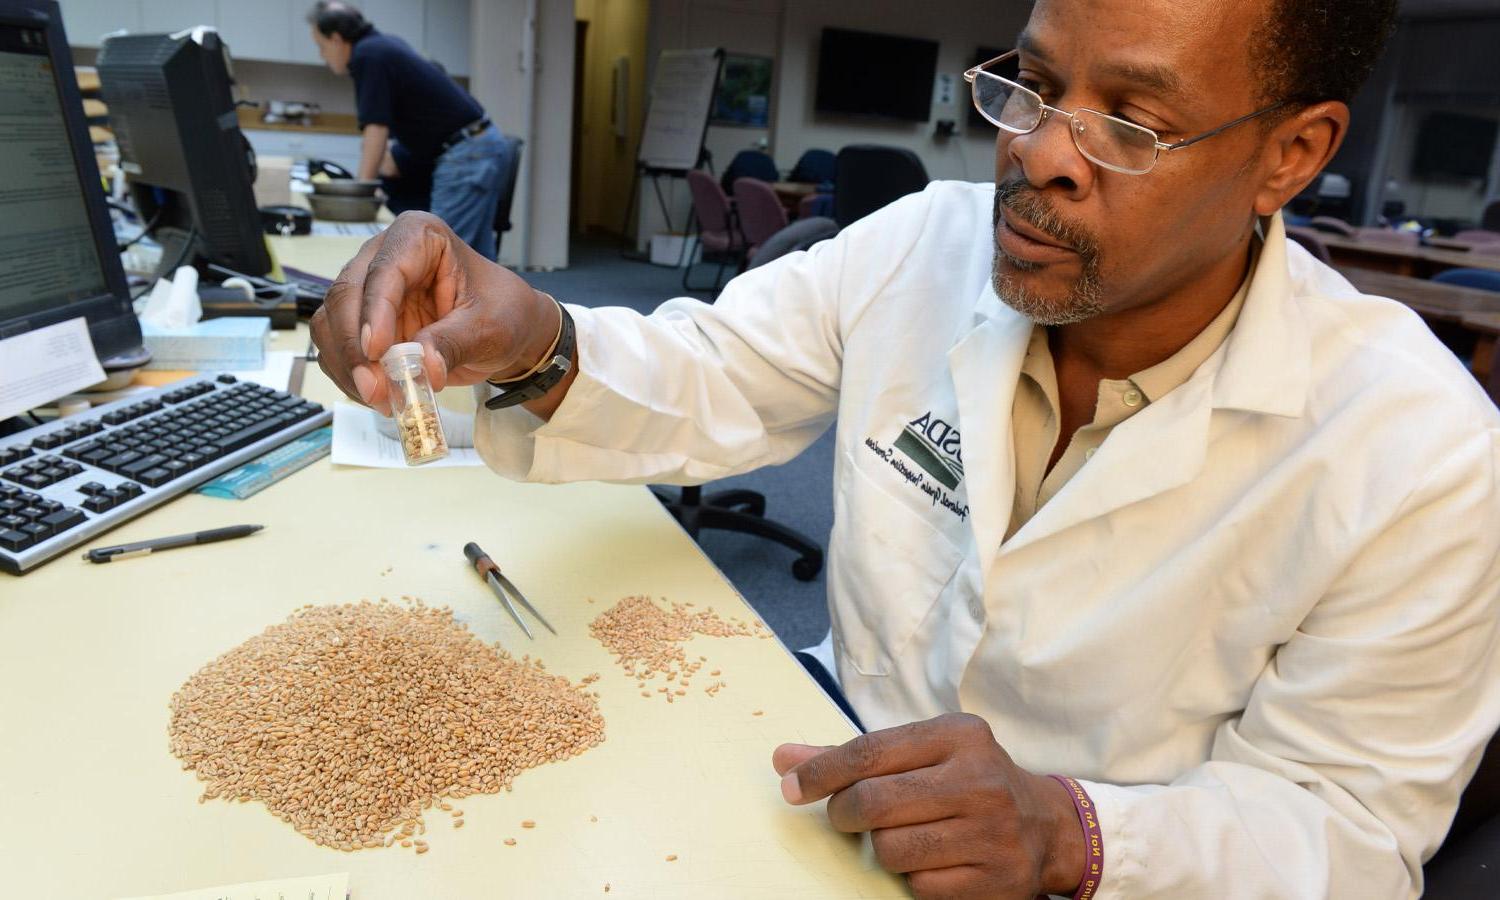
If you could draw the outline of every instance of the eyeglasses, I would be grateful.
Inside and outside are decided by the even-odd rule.
[[[1174,151],[1197,143],[1286,105],[1282,101],[1235,119],[1210,131],[1173,143],[1163,143],[1155,131],[1110,115],[1084,108],[1069,112],[1047,105],[1040,95],[1018,83],[985,70],[1016,56],[1020,50],[1013,50],[964,72],[964,78],[971,84],[973,101],[982,116],[997,127],[1014,134],[1026,134],[1035,130],[1052,114],[1068,118],[1074,145],[1084,157],[1105,169],[1124,174],[1146,174],[1153,169],[1162,151]]]

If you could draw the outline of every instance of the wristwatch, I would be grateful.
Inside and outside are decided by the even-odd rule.
[[[503,409],[536,399],[545,395],[563,379],[572,367],[572,359],[576,344],[576,336],[574,324],[565,306],[557,303],[561,318],[559,333],[552,348],[533,372],[516,380],[500,382],[488,380],[487,385],[499,392],[484,402],[485,408],[492,410]]]

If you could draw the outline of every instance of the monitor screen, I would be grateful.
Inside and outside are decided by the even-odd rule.
[[[0,28],[0,134],[6,135],[0,142],[0,273],[0,320],[23,316],[110,293],[71,145],[59,87],[42,28]]]
[[[111,362],[138,358],[144,353],[119,256],[58,6],[53,0],[0,0],[0,340],[72,319],[85,318],[96,353],[108,368]]]
[[[933,41],[826,27],[822,33],[815,104],[816,111],[924,122],[930,119],[939,45]]]

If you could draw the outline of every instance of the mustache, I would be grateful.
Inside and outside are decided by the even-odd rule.
[[[1099,254],[1099,243],[1088,230],[1078,223],[1059,214],[1037,189],[1018,176],[996,185],[993,216],[993,225],[997,228],[1004,208],[1048,236],[1074,250],[1086,262],[1096,260]]]

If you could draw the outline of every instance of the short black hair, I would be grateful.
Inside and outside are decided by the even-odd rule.
[[[1265,17],[1250,41],[1252,71],[1261,82],[1261,93],[1268,102],[1284,101],[1293,106],[1329,101],[1350,103],[1373,70],[1395,26],[1398,0],[1270,0]]]
[[[319,0],[307,16],[307,21],[319,31],[325,38],[337,34],[352,44],[373,30],[373,25],[366,20],[359,9],[340,0]]]

